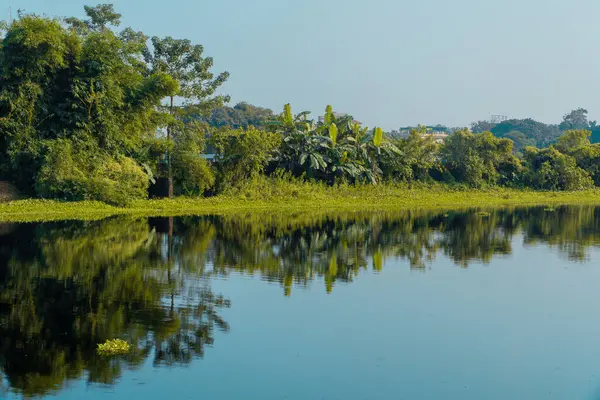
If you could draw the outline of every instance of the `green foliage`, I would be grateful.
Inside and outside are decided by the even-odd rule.
[[[478,121],[471,123],[471,131],[474,133],[481,133],[491,131],[497,124],[487,121]]]
[[[127,342],[120,339],[114,339],[112,340],[108,340],[104,343],[99,343],[97,349],[97,354],[104,356],[110,356],[126,354],[130,351],[130,346]]]
[[[247,129],[232,130],[228,129],[221,129],[214,132],[212,136],[212,142],[217,154],[216,164],[218,172],[218,186],[221,191],[226,187],[239,185],[245,180],[254,178],[262,173],[267,165],[273,158],[282,140],[281,134],[263,131],[251,127]]]
[[[337,127],[333,122],[329,127],[329,136],[333,147],[337,143],[337,139],[338,131]]]
[[[291,106],[289,103],[284,105],[283,113],[281,113],[275,118],[267,122],[268,131],[277,132],[286,135],[290,135],[309,130],[313,127],[313,123],[308,118],[309,112],[303,112],[295,116],[293,115]]]
[[[514,180],[515,176],[503,174],[503,171],[519,171],[519,161],[513,156],[512,151],[513,142],[507,139],[500,139],[487,132],[479,134],[473,134],[464,129],[454,133],[447,138],[441,151],[441,158],[446,167],[450,171],[457,181],[463,182],[474,187],[481,187],[485,185],[493,185],[501,181],[508,183]]]
[[[590,123],[587,118],[588,110],[581,108],[572,111],[564,116],[562,121],[559,126],[561,131],[576,130],[585,130],[591,127]]]
[[[199,157],[198,153],[187,151],[174,152],[172,160],[174,171],[174,178],[178,194],[193,195],[201,195],[207,190],[214,186],[215,182],[215,176],[213,171],[208,162],[204,159]]]
[[[439,160],[439,146],[432,137],[425,134],[425,128],[421,127],[417,129],[411,129],[408,138],[396,140],[394,143],[399,150],[401,156],[396,156],[385,158],[385,162],[386,170],[385,175],[392,179],[401,181],[424,180],[430,179],[430,171],[441,168],[438,166]]]
[[[192,44],[188,39],[175,39],[171,37],[160,38],[155,36],[151,40],[152,45],[151,49],[145,49],[144,56],[149,71],[156,73],[160,72],[165,73],[172,77],[179,84],[179,90],[176,94],[183,102],[183,107],[175,107],[179,113],[204,115],[208,115],[214,108],[223,106],[225,102],[229,101],[229,97],[224,95],[215,95],[216,91],[229,77],[229,72],[223,72],[215,76],[211,71],[214,62],[211,57],[205,57],[203,46]],[[170,110],[174,114],[174,107],[171,103]],[[174,93],[167,96],[173,98]]]
[[[302,113],[295,117],[288,115],[292,110],[285,106],[282,116],[282,121],[272,127],[283,136],[283,141],[275,159],[276,165],[280,168],[291,172],[295,177],[304,176],[310,179],[317,179],[326,181],[331,184],[338,181],[361,182],[374,182],[376,174],[381,172],[375,160],[375,149],[366,136],[366,130],[353,122],[352,117],[346,116],[337,117],[333,112],[331,106],[327,106],[323,123],[315,124],[311,121],[306,120],[307,113]]]
[[[266,129],[268,122],[273,120],[274,116],[272,110],[260,107],[254,106],[245,102],[241,102],[232,107],[225,106],[214,109],[209,117],[200,117],[200,120],[215,128],[228,127],[233,129],[246,128],[251,126],[262,129]]]
[[[100,4],[94,7],[88,6],[84,6],[85,12],[89,19],[83,20],[71,17],[65,19],[65,22],[75,31],[80,34],[86,34],[92,31],[98,31],[107,29],[108,26],[118,27],[120,23],[121,14],[116,13],[112,4]]]
[[[320,212],[331,211],[384,211],[414,209],[446,209],[469,208],[476,206],[517,206],[532,205],[555,206],[567,204],[576,205],[597,205],[600,201],[600,188],[572,192],[542,191],[526,188],[510,188],[500,187],[473,189],[458,185],[413,182],[409,184],[401,183],[385,183],[377,185],[353,185],[346,183],[329,185],[324,182],[316,182],[294,177],[288,172],[279,170],[268,176],[260,175],[254,179],[244,181],[240,186],[227,188],[217,196],[205,198],[191,197],[180,197],[176,199],[135,200],[125,207],[116,207],[95,201],[69,202],[50,200],[29,199],[0,203],[0,221],[11,222],[51,221],[68,219],[93,220],[116,215],[146,216],[219,215],[243,212],[247,214],[272,213],[296,213],[300,211]]]
[[[557,150],[563,153],[567,154],[580,148],[590,145],[590,140],[591,132],[587,130],[582,129],[578,130],[567,130],[559,137],[555,146]]]
[[[592,178],[595,185],[600,185],[600,145],[590,143],[591,132],[587,130],[569,130],[564,132],[562,136],[558,140],[556,147],[557,150],[574,158],[578,167],[586,171]]]
[[[174,181],[176,194],[195,195],[201,195],[207,190],[214,186],[215,182],[215,177],[212,169],[207,160],[201,157],[205,148],[206,136],[206,128],[201,123],[195,122],[177,123],[172,126],[171,146],[165,146],[171,154]]]
[[[526,135],[519,131],[512,131],[503,136],[504,138],[512,140],[514,144],[514,152],[519,153],[526,147],[535,147],[535,140],[527,137]]]
[[[142,57],[142,46],[134,45],[135,34],[120,36],[108,29],[106,25],[118,25],[118,14],[114,13],[110,5],[85,8],[90,20],[82,21],[70,18],[67,23],[80,29],[68,30],[57,21],[31,15],[25,15],[10,25],[2,42],[0,64],[0,148],[2,154],[0,169],[3,178],[12,181],[25,193],[57,196],[72,199],[100,199],[121,204],[132,199],[142,197],[149,178],[128,155],[139,152],[144,141],[152,130],[156,128],[160,113],[156,108],[161,98],[175,90],[176,82],[166,74],[147,75],[136,61]]]
[[[120,155],[115,157],[75,148],[69,140],[61,139],[49,142],[44,159],[44,163],[37,178],[36,191],[40,196],[68,200],[98,200],[117,205],[124,205],[135,199],[142,199],[147,196],[148,176],[134,160]]]
[[[600,186],[600,144],[593,144],[579,147],[570,151],[570,155],[576,159],[578,167],[590,174],[596,186]]]
[[[60,21],[33,15],[24,15],[8,26],[0,46],[0,178],[14,182],[22,192],[66,199],[96,199],[121,204],[145,196],[149,180],[162,174],[161,166],[165,160],[171,177],[171,160],[175,165],[174,175],[179,193],[200,193],[214,184],[214,177],[206,161],[200,158],[203,138],[191,138],[198,129],[183,118],[190,112],[198,113],[224,103],[228,97],[214,94],[216,89],[227,79],[227,72],[214,76],[210,71],[213,61],[203,56],[202,47],[183,40],[153,38],[152,52],[147,49],[147,36],[128,27],[118,34],[111,29],[120,24],[120,16],[109,3],[85,8],[87,19],[67,18],[64,26]],[[185,106],[161,107],[161,99],[181,97]],[[168,134],[166,142],[157,133],[166,125]]]
[[[331,105],[327,105],[324,116],[324,123],[327,127],[328,126],[332,124],[334,120],[334,116],[332,107]]]
[[[524,160],[526,171],[524,178],[526,184],[537,189],[554,190],[580,190],[592,187],[594,183],[588,172],[578,167],[575,158],[561,153],[553,147],[542,149],[538,149],[529,147],[524,150]]]
[[[383,139],[383,130],[379,127],[378,127],[374,129],[373,143],[376,147],[380,147],[382,143]]]
[[[499,123],[493,126],[489,129],[495,136],[504,137],[508,134],[514,131],[518,131],[524,134],[529,139],[533,140],[538,148],[539,147],[547,146],[555,141],[560,135],[560,128],[556,125],[548,125],[528,118],[526,119],[510,119]]]
[[[545,125],[531,119],[512,119],[495,124],[479,120],[471,126],[479,135],[463,130],[452,135],[442,144],[435,141],[424,126],[410,131],[409,138],[389,139],[380,127],[369,131],[349,115],[336,113],[329,104],[321,121],[310,120],[308,112],[294,114],[288,103],[276,117],[270,110],[241,103],[232,108],[223,106],[230,98],[217,92],[229,76],[228,72],[213,74],[213,58],[204,56],[204,48],[185,39],[149,37],[128,27],[117,33],[121,17],[109,3],[85,8],[86,17],[61,20],[22,14],[16,21],[1,26],[0,55],[0,180],[12,183],[21,193],[67,200],[98,200],[120,205],[146,197],[149,182],[168,181],[168,196],[215,194],[280,169],[293,178],[329,184],[378,184],[385,182],[447,181],[479,188],[498,185],[528,186],[557,190],[589,187],[590,179],[600,185],[600,160],[597,147],[590,144],[590,130],[596,135],[599,127],[587,119],[587,110],[579,108],[566,115],[560,125]],[[209,145],[216,147],[217,157],[214,167],[202,155],[206,149],[206,139],[217,126]],[[557,141],[555,148],[523,150],[529,146],[547,146]],[[524,172],[520,157],[527,166]]]

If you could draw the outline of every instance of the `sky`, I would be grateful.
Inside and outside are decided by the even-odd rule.
[[[531,117],[547,123],[558,123],[567,112],[580,106],[589,109],[590,119],[600,118],[600,55],[598,47],[600,36],[600,0],[242,0],[118,0],[114,0],[115,9],[123,14],[121,27],[129,26],[150,36],[170,36],[189,39],[204,46],[206,55],[215,58],[214,72],[229,71],[231,76],[221,91],[230,95],[233,103],[244,101],[278,111],[289,102],[295,112],[307,110],[321,116],[327,104],[331,104],[335,111],[348,113],[368,125],[389,129],[418,124],[444,124],[452,127],[465,126],[494,114],[517,118]],[[97,3],[77,0],[0,0],[0,18],[5,20],[18,9],[50,16],[83,16],[83,5]]]

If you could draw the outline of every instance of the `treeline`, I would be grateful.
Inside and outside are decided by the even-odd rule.
[[[118,204],[155,195],[214,195],[263,175],[290,176],[329,183],[376,184],[388,182],[436,181],[477,187],[496,185],[553,190],[578,190],[600,184],[600,147],[590,144],[590,132],[596,125],[587,121],[587,110],[577,109],[549,134],[533,122],[506,121],[494,126],[473,125],[474,134],[466,129],[456,131],[443,143],[437,143],[421,128],[414,129],[408,138],[387,137],[380,128],[368,129],[355,122],[351,116],[339,116],[328,106],[322,119],[314,122],[306,111],[295,116],[287,104],[281,114],[245,103],[227,108],[228,97],[216,92],[228,77],[228,73],[212,74],[213,59],[203,56],[203,47],[186,40],[151,37],[129,28],[117,32],[121,17],[110,4],[84,8],[88,18],[52,19],[24,13],[3,28],[0,46],[0,180],[11,182],[26,195],[69,200],[93,199]],[[203,155],[209,146],[214,160]]]
[[[585,108],[578,108],[566,114],[560,124],[546,124],[529,118],[525,119],[509,119],[501,122],[495,123],[487,121],[478,121],[471,124],[471,129],[474,133],[491,132],[496,136],[507,138],[513,140],[516,152],[528,146],[545,147],[555,143],[561,134],[569,130],[589,130],[591,133],[591,141],[595,143],[600,141],[600,126],[598,126],[596,121],[589,121],[587,116],[588,112]]]
[[[271,109],[255,106],[245,102],[241,102],[232,107],[226,105],[215,109],[211,113],[209,117],[201,116],[195,117],[201,121],[207,123],[209,127],[218,128],[222,128],[227,127],[235,129],[253,127],[265,129],[270,121],[274,119],[275,115]]]
[[[514,142],[507,138],[498,138],[492,132],[473,133],[467,129],[458,130],[439,143],[422,128],[413,129],[408,138],[386,138],[380,127],[370,130],[354,122],[351,116],[339,117],[328,106],[322,122],[316,123],[310,120],[307,113],[293,115],[288,104],[282,114],[263,131],[252,128],[238,130],[222,129],[215,132],[211,139],[216,145],[217,156],[215,165],[217,173],[216,185],[220,189],[237,184],[261,174],[271,174],[283,170],[290,175],[329,183],[346,182],[357,184],[374,184],[390,182],[441,182],[466,185],[477,188],[499,185],[518,188],[523,187],[547,190],[580,190],[600,185],[600,144],[590,144],[590,131],[582,129],[565,130],[551,146],[543,148],[527,147],[515,153]]]

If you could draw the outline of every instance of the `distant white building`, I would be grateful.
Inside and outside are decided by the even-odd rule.
[[[430,133],[427,133],[422,136],[425,137],[430,137],[434,138],[435,142],[439,143],[443,143],[445,140],[449,135],[447,132],[434,132]]]
[[[426,126],[426,132],[421,137],[432,137],[438,143],[443,143],[450,133],[449,129],[440,125],[436,126]],[[392,131],[391,134],[393,136],[404,138],[408,137],[412,129],[417,129],[417,127],[402,127],[397,130]]]

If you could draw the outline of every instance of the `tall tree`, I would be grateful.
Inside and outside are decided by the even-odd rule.
[[[10,24],[0,44],[0,176],[17,184],[20,190],[44,196],[75,200],[94,199],[120,203],[137,197],[146,198],[149,176],[132,157],[140,148],[149,133],[156,130],[159,114],[157,108],[164,97],[177,91],[177,82],[166,73],[145,74],[146,70],[141,68],[143,35],[128,28],[119,35],[107,27],[119,24],[119,17],[110,6],[86,7],[87,20],[69,19],[70,30],[58,20],[25,14]]]
[[[579,108],[572,111],[564,116],[563,120],[559,126],[561,131],[574,130],[588,129],[590,126],[587,116],[588,112],[585,108]]]
[[[213,66],[213,58],[203,56],[203,45],[193,45],[188,39],[175,39],[171,37],[162,38],[152,37],[152,48],[146,50],[144,56],[149,68],[149,73],[155,73],[160,72],[168,74],[178,82],[180,88],[178,93],[168,96],[168,103],[166,107],[172,119],[167,126],[167,141],[176,140],[173,136],[175,125],[183,123],[186,116],[194,114],[208,116],[211,110],[229,101],[229,96],[215,94],[217,90],[229,77],[229,72],[223,72],[215,76],[210,70]],[[168,180],[168,196],[173,197],[173,172],[171,151],[168,150],[166,159]]]
[[[495,123],[483,120],[482,120],[471,123],[471,131],[474,133],[482,133],[487,131],[491,131],[497,124]]]

